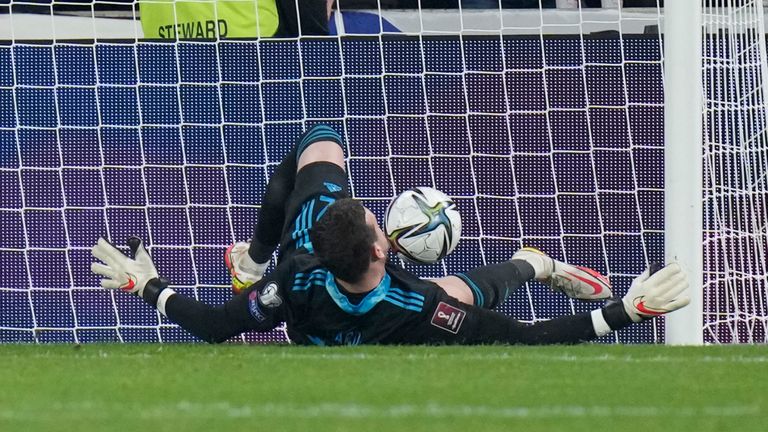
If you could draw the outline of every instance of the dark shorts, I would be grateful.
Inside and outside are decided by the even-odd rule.
[[[344,170],[336,164],[328,162],[316,162],[305,166],[297,173],[294,187],[286,205],[286,222],[282,232],[280,245],[280,258],[300,248],[304,248],[310,252],[314,251],[309,238],[309,232],[315,222],[323,216],[328,206],[338,199],[349,197],[347,176]]]

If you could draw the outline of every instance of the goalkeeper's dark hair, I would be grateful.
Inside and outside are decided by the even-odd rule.
[[[361,203],[351,198],[343,198],[330,205],[321,219],[315,224],[310,233],[310,237],[316,256],[325,267],[338,278],[346,282],[355,283],[359,281],[367,270],[371,261],[371,248],[376,239],[376,231],[365,222],[365,210]]]

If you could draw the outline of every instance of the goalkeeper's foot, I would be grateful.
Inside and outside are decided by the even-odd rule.
[[[611,285],[609,279],[592,269],[568,264],[554,259],[535,248],[526,247],[514,254],[512,259],[523,260],[531,264],[535,272],[534,278],[548,286],[555,291],[561,292],[572,298],[584,300],[600,300],[612,297]]]
[[[269,263],[258,264],[254,262],[248,253],[250,244],[246,242],[238,242],[229,246],[225,253],[225,263],[232,279],[232,289],[235,294],[238,294],[260,280],[263,276]]]

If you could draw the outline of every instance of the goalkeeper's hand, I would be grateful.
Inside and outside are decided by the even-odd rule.
[[[674,262],[651,275],[649,269],[633,280],[629,290],[622,300],[625,310],[633,322],[638,322],[671,312],[681,308],[689,304],[691,298],[685,293],[689,285],[687,275],[678,263]]]
[[[158,273],[151,258],[140,239],[136,237],[132,237],[127,240],[134,259],[127,257],[118,249],[101,237],[92,249],[93,256],[106,264],[95,262],[91,264],[91,271],[104,277],[101,281],[101,287],[108,289],[117,289],[136,294],[142,297],[147,283],[158,277]]]

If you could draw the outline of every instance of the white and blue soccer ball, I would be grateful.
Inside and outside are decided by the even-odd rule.
[[[461,217],[453,200],[442,192],[430,187],[417,187],[403,192],[392,201],[387,209],[385,217],[385,233],[393,247],[402,259],[421,264],[429,264],[437,262],[452,252],[458,244],[461,231]]]

